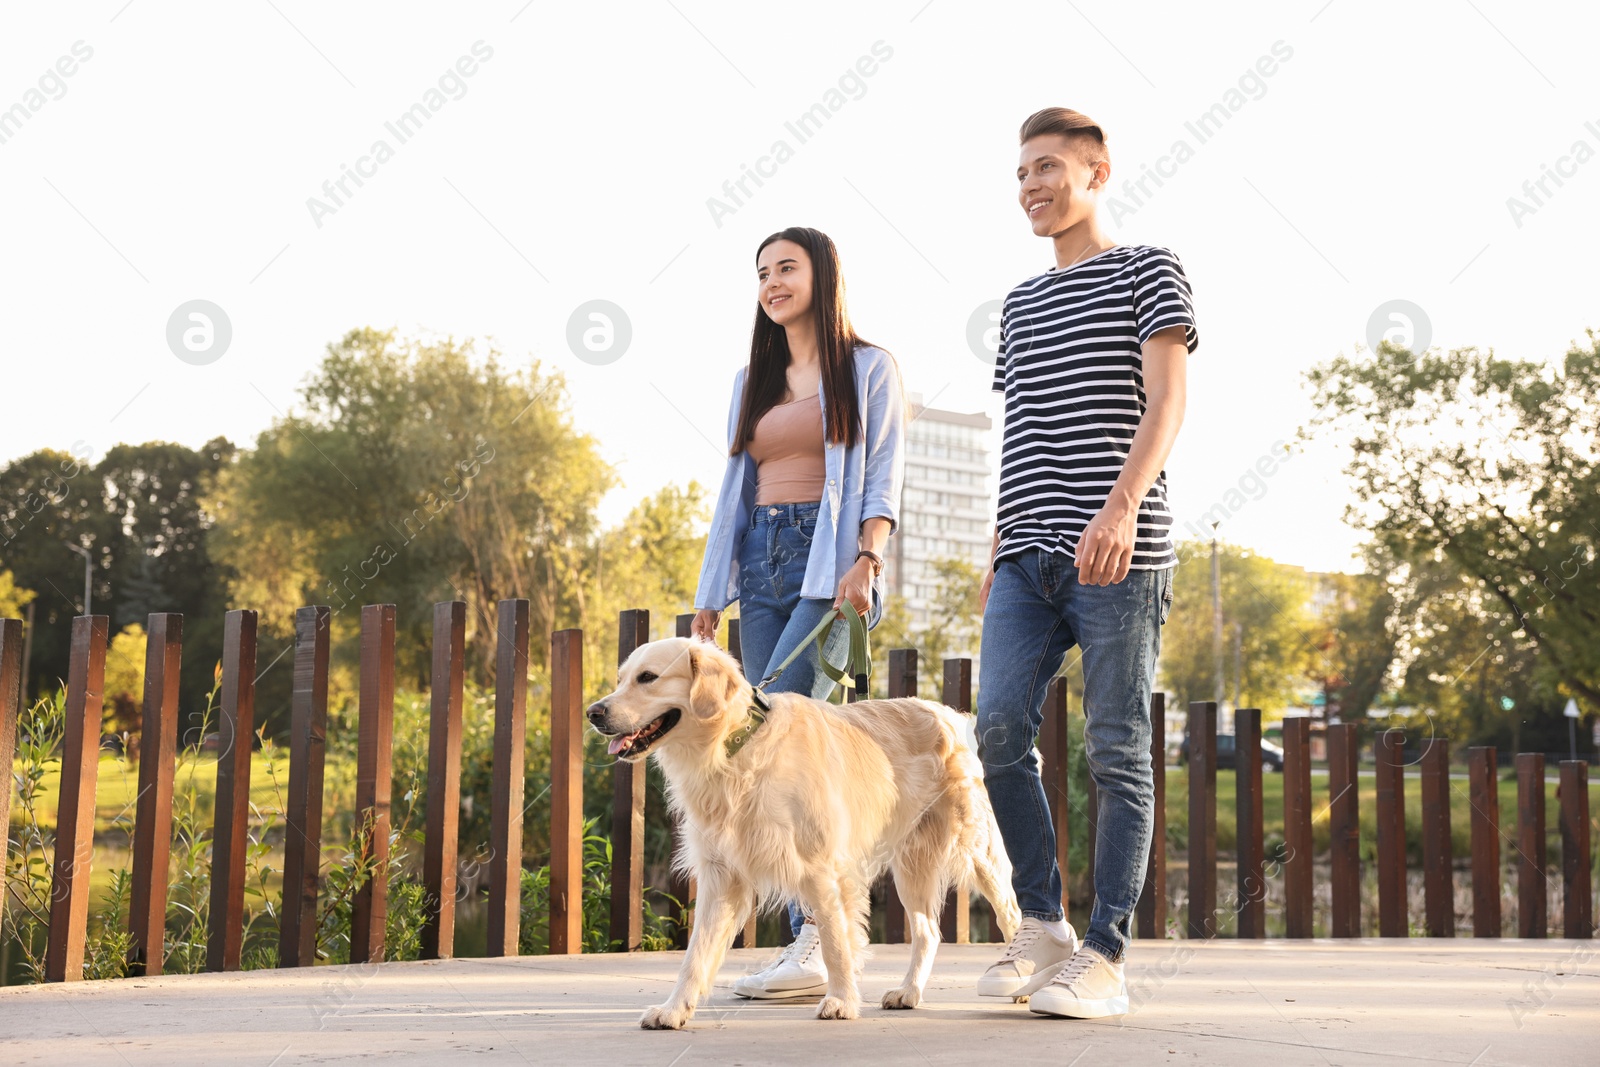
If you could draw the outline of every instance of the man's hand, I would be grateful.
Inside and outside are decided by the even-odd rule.
[[[1141,347],[1144,382],[1147,404],[1106,505],[1091,519],[1076,547],[1074,565],[1078,568],[1080,584],[1107,585],[1122,581],[1128,573],[1136,540],[1139,506],[1159,477],[1182,422],[1185,403],[1187,354],[1185,326],[1173,325],[1156,332]]]
[[[986,606],[991,590],[994,578],[994,571],[992,566],[985,572],[979,592],[979,601],[980,615],[986,610]]]
[[[716,644],[716,636],[721,612],[711,609],[699,609],[691,625],[691,632],[693,637],[712,644]]]
[[[1079,584],[1106,585],[1122,581],[1128,573],[1136,539],[1138,509],[1119,502],[1108,502],[1090,521],[1077,545],[1074,564],[1079,569]]]

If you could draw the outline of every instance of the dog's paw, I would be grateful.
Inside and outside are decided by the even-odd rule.
[[[816,1016],[820,1019],[855,1019],[859,1017],[859,1009],[856,1004],[834,996],[825,996],[818,1006]]]
[[[881,1004],[882,1008],[888,1010],[913,1009],[919,1005],[921,997],[921,990],[912,986],[903,986],[889,991],[884,994]]]
[[[693,1012],[689,1008],[668,1003],[648,1008],[639,1019],[641,1028],[649,1030],[673,1030],[682,1029]]]

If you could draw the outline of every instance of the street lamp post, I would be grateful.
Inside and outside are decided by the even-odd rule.
[[[1234,697],[1234,707],[1236,711],[1242,704],[1242,623],[1235,621],[1234,626],[1234,672],[1235,676]]]
[[[1211,569],[1214,631],[1213,640],[1215,690],[1215,700],[1219,707],[1223,705],[1225,699],[1223,617],[1220,590],[1220,566],[1216,533],[1220,522],[1212,522],[1213,535],[1211,543]]]
[[[85,596],[83,614],[86,616],[92,614],[92,576],[93,562],[91,554],[80,545],[71,542],[63,541],[64,546],[83,557],[85,566],[84,577],[84,584]]]

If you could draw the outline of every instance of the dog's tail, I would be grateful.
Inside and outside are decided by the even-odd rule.
[[[982,783],[974,782],[981,796],[976,806],[980,830],[971,859],[971,888],[976,888],[988,901],[998,922],[1003,939],[1009,943],[1020,925],[1021,913],[1012,882],[1012,866],[1006,853],[999,829]]]
[[[948,782],[955,783],[960,790],[955,817],[965,825],[966,833],[958,836],[968,844],[965,854],[957,859],[952,873],[956,882],[982,894],[991,905],[1005,940],[1009,942],[1020,925],[1021,913],[1012,884],[1012,869],[984,782],[981,761],[965,739],[971,718],[937,705],[946,737],[942,754],[946,764]]]

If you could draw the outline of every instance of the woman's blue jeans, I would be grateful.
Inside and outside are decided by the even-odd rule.
[[[800,595],[820,506],[817,502],[755,506],[739,555],[739,588],[741,652],[746,675],[753,684],[768,676],[833,609],[833,599],[807,598]],[[818,699],[827,699],[836,684],[820,669],[817,647],[813,640],[766,691],[800,693]],[[828,635],[825,652],[830,665],[842,669],[848,657],[848,630],[841,624]],[[798,934],[804,922],[804,914],[796,903],[789,904],[792,931]],[[882,610],[875,593],[866,621],[869,628],[876,625]]]
[[[1132,571],[1120,582],[1104,586],[1080,584],[1069,556],[1033,548],[998,561],[984,616],[977,729],[986,786],[1013,870],[1013,883],[1023,915],[1047,921],[1064,919],[1055,838],[1035,746],[1047,686],[1074,645],[1081,649],[1084,681],[1085,745],[1089,770],[1099,791],[1099,814],[1094,863],[1095,899],[1084,940],[1111,960],[1120,960],[1131,933],[1131,917],[1142,889],[1152,830],[1154,797],[1149,710],[1161,634],[1172,600],[1173,569]]]

